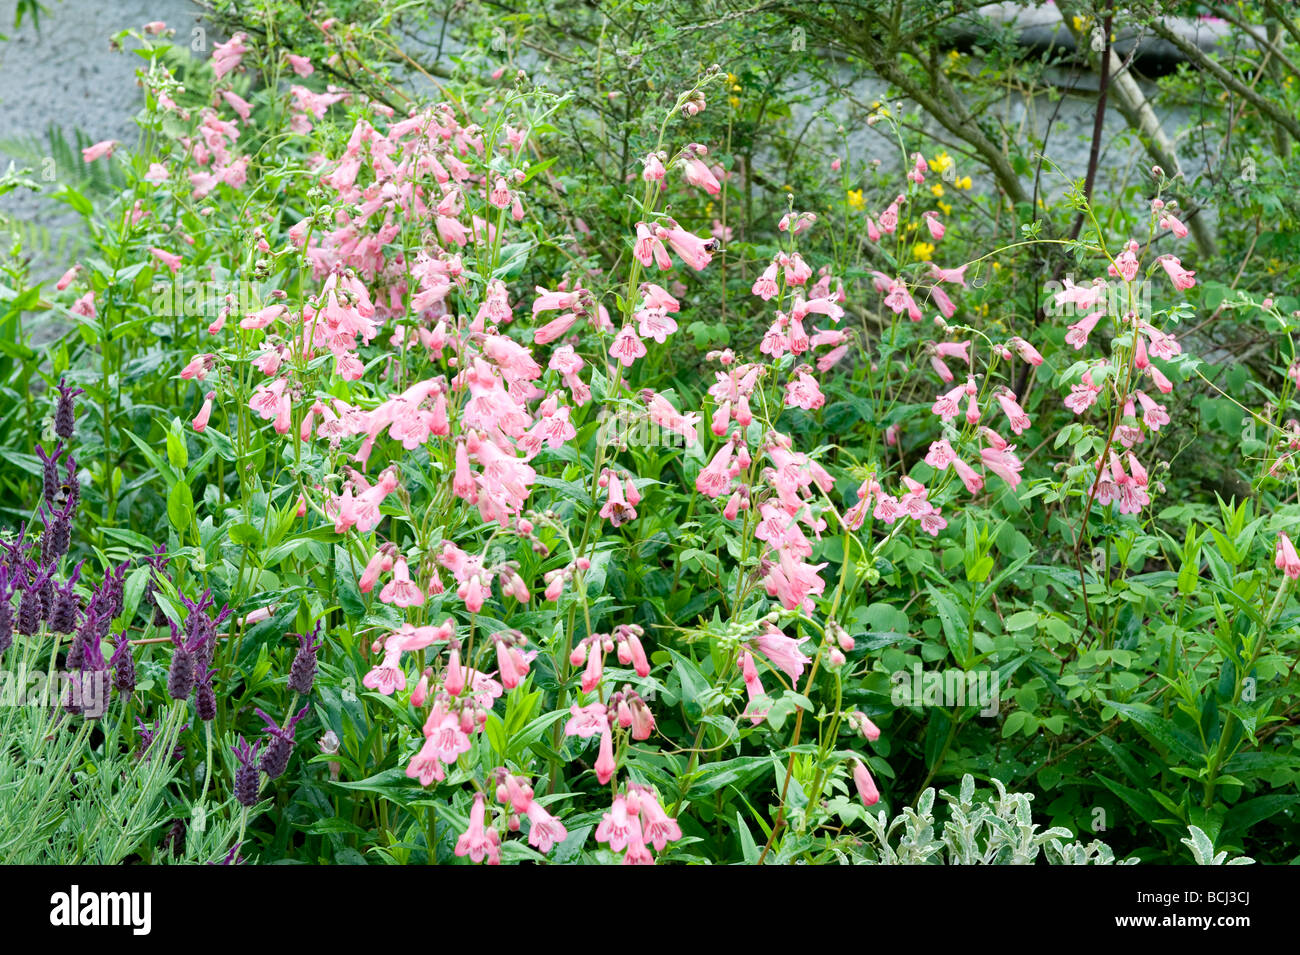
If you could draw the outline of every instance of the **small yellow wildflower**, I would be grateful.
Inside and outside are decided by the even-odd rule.
[[[733,95],[729,97],[728,101],[732,108],[739,108],[741,102],[739,97]]]
[[[972,188],[972,181],[970,176],[965,176],[955,180],[953,184],[959,189],[968,190]]]
[[[936,198],[944,196],[944,188],[942,184],[936,182],[931,187],[931,192]]]
[[[940,151],[934,158],[929,161],[929,165],[931,170],[936,173],[943,173],[952,163],[950,156],[944,151]]]
[[[935,250],[934,244],[922,241],[914,244],[912,248],[912,252],[913,258],[919,261],[928,261],[932,256]]]
[[[849,205],[854,211],[862,211],[865,207],[865,201],[863,189],[848,190],[846,198]]]
[[[949,204],[939,200],[936,204],[945,217],[952,213],[952,206]]]

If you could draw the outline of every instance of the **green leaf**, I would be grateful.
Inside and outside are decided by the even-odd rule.
[[[1227,813],[1224,819],[1223,836],[1234,835],[1244,836],[1253,825],[1289,808],[1300,805],[1300,797],[1287,794],[1272,794],[1245,800],[1232,807]]]
[[[1003,626],[1007,632],[1016,632],[1033,628],[1037,626],[1039,614],[1032,610],[1024,610],[1011,615],[1004,620]]]
[[[1121,703],[1107,699],[1103,701],[1127,720],[1135,724],[1147,737],[1185,761],[1193,763],[1201,762],[1204,754],[1190,736],[1173,729],[1169,721],[1145,707],[1137,705]]]
[[[703,675],[695,664],[674,650],[668,650],[674,662],[673,673],[680,682],[682,693],[682,702],[691,718],[698,719],[704,708],[703,700],[711,689],[710,683]]]
[[[181,534],[192,526],[194,518],[194,504],[192,495],[188,485],[179,481],[173,484],[168,494],[167,503],[168,515],[173,527]]]
[[[706,765],[696,775],[687,793],[693,800],[697,797],[710,794],[726,786],[747,784],[752,782],[773,769],[773,764],[770,758],[765,756],[743,756]]]
[[[258,548],[263,547],[263,537],[260,529],[250,523],[239,523],[230,528],[229,537],[232,542],[240,546]]]

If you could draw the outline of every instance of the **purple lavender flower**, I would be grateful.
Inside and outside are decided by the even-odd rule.
[[[66,654],[65,665],[69,670],[79,670],[83,668],[85,656],[85,643],[82,633],[78,632],[73,636]]]
[[[59,397],[55,415],[54,428],[56,435],[66,440],[71,440],[74,434],[75,418],[74,398],[83,393],[83,389],[65,385],[65,379],[61,379],[58,387]]]
[[[195,698],[196,712],[200,720],[208,723],[216,717],[217,705],[212,680],[214,673],[206,664],[200,663],[197,668]]]
[[[175,624],[169,621],[172,632],[171,638],[174,648],[167,681],[167,690],[170,697],[177,700],[187,699],[194,686],[195,678],[195,662],[193,650],[181,636]]]
[[[124,631],[117,636],[116,643],[116,649],[109,663],[114,668],[114,676],[113,685],[118,690],[120,699],[132,696],[136,686],[136,674],[133,655],[127,633]]]
[[[207,666],[211,664],[216,636],[215,627],[205,611],[212,605],[210,591],[205,591],[196,603],[183,594],[179,595],[183,605],[189,611],[185,621],[186,644],[194,650],[196,666]]]
[[[159,727],[158,720],[151,726],[146,725],[137,715],[137,722],[139,726],[140,746],[136,753],[136,758],[148,762],[153,756],[152,749]],[[184,745],[177,743],[172,752],[172,759],[178,761],[184,758],[185,752]],[[181,727],[179,736],[183,734],[190,726],[188,722]]]
[[[317,670],[317,653],[324,640],[318,640],[322,624],[318,622],[311,635],[298,634],[300,645],[291,667],[288,679],[289,689],[304,696],[310,696]]]
[[[42,562],[48,565],[52,564],[60,557],[67,553],[70,546],[72,501],[67,501],[61,510],[48,512],[42,506],[42,514],[45,524],[42,542]]]
[[[53,452],[47,455],[42,445],[37,445],[36,450],[43,467],[43,495],[46,506],[52,509],[55,505],[55,496],[60,484],[57,465],[62,449],[62,440],[55,443]]]
[[[49,618],[49,627],[52,632],[60,634],[70,633],[75,629],[77,617],[80,610],[80,600],[75,593],[74,587],[80,575],[83,562],[79,562],[62,587],[56,586],[54,599]]]
[[[135,755],[137,759],[144,758],[147,762],[151,754],[149,753],[156,733],[156,724],[152,727],[145,724],[137,714],[136,719],[138,725],[139,741],[139,747]]]
[[[14,626],[14,618],[11,600],[13,591],[10,578],[10,569],[6,564],[0,563],[0,655],[12,645]]]
[[[44,580],[40,577],[30,582],[23,581],[23,587],[20,597],[17,619],[17,631],[23,635],[32,635],[38,631],[45,618],[45,610],[41,592]],[[44,578],[48,580],[48,571]]]
[[[230,615],[230,609],[227,605],[214,619],[209,617],[207,611],[214,605],[209,591],[205,591],[197,602],[191,600],[183,594],[180,595],[181,602],[189,612],[185,620],[186,646],[194,655],[196,671],[204,667],[211,668],[218,638],[218,629]]]
[[[308,707],[304,706],[300,712],[291,719],[286,727],[281,729],[276,721],[259,708],[254,711],[269,724],[263,731],[268,737],[267,746],[260,759],[260,767],[270,780],[274,780],[284,773],[292,753],[296,723],[306,715]]]
[[[126,571],[130,561],[125,561],[113,568],[106,568],[103,584],[100,591],[103,596],[106,608],[105,612],[109,622],[122,615],[124,608],[124,587]]]
[[[234,789],[237,802],[246,807],[253,807],[258,801],[260,783],[257,756],[261,743],[255,743],[251,748],[241,734],[236,745],[232,749],[240,765],[236,771]]]
[[[243,842],[236,842],[229,851],[221,863],[208,862],[209,865],[221,865],[225,866],[242,864],[244,861],[242,857],[237,854]]]

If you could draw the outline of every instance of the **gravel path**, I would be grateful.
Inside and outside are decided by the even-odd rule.
[[[41,17],[39,32],[26,17],[20,29],[13,29],[13,2],[0,3],[0,31],[10,38],[0,42],[0,170],[8,166],[13,144],[36,139],[44,144],[47,128],[53,123],[73,143],[78,129],[93,141],[112,139],[134,144],[139,133],[131,118],[143,102],[134,74],[143,61],[132,53],[117,53],[110,50],[109,37],[123,29],[161,19],[185,37],[199,22],[199,8],[188,0],[42,0],[48,11]],[[22,189],[0,199],[0,210],[25,221],[39,221],[55,240],[80,233],[78,217]],[[38,255],[33,260],[33,271],[40,276],[59,274],[67,264]],[[29,159],[18,164],[31,166]]]

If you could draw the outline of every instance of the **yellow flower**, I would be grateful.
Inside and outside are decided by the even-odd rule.
[[[730,96],[728,101],[732,108],[739,108],[741,102],[738,96]]]
[[[944,196],[944,188],[942,184],[936,182],[931,187],[931,192],[936,198]]]
[[[922,241],[914,244],[912,248],[912,252],[913,258],[919,261],[926,261],[930,259],[935,249],[934,244]]]
[[[738,78],[735,74],[728,72],[727,74],[728,82],[734,86],[738,83]]]
[[[865,203],[864,194],[862,189],[847,191],[847,201],[850,207],[856,211],[862,211],[865,207]]]
[[[958,188],[965,190],[968,190],[972,188],[972,181],[970,176],[965,176],[955,180],[953,184]]]
[[[937,206],[944,216],[950,215],[952,211],[952,206],[949,204],[942,201],[938,201]]]
[[[929,163],[930,169],[936,173],[941,173],[952,165],[952,161],[946,151],[940,151]]]

